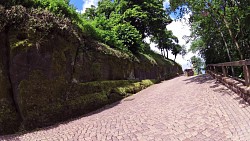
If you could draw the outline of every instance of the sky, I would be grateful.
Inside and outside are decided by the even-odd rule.
[[[176,19],[176,15],[172,13],[170,16],[174,21],[170,24],[167,27],[168,30],[172,30],[173,34],[179,39],[179,44],[181,45],[185,45],[188,51],[189,47],[190,48],[191,43],[186,44],[185,40],[183,38],[184,35],[189,36],[191,33],[189,25],[183,19],[181,20],[174,20]],[[90,8],[92,4],[93,5],[97,6],[99,0],[71,0],[70,3],[74,5],[77,9],[77,11],[79,11],[82,13],[84,13],[86,9],[86,8]],[[177,57],[175,61],[181,65],[183,69],[191,68],[190,58],[195,55],[197,55],[190,52],[185,56],[183,58],[181,55],[177,55]],[[161,52],[157,49],[155,44],[151,43],[150,45],[151,49],[159,53]],[[165,0],[164,5],[163,3],[164,7],[165,8],[169,7],[169,1],[167,0]],[[171,54],[171,52],[169,52],[169,58],[173,60],[174,59],[174,55]],[[185,15],[185,18],[187,18],[191,15],[186,14],[188,15]],[[146,39],[147,42],[149,42],[149,39]]]
[[[70,0],[70,3],[74,5],[76,6],[74,7],[78,8],[76,9],[82,13],[84,13],[86,9],[86,8],[90,8],[92,4],[93,5],[97,6],[99,0]]]
[[[83,4],[86,3],[84,0],[70,0],[70,4],[72,4],[76,7],[78,11],[81,11],[83,8]]]

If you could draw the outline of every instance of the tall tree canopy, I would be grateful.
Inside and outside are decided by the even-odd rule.
[[[202,70],[201,72],[202,68],[202,66],[205,64],[201,61],[203,60],[199,57],[193,56],[191,58],[191,62],[193,66],[193,67],[195,70],[197,74],[202,74]]]
[[[106,43],[112,47],[117,47],[124,50],[128,49],[130,52],[137,53],[144,50],[148,50],[149,45],[142,41],[147,37],[151,38],[157,45],[158,48],[163,51],[166,50],[171,50],[173,46],[172,40],[178,39],[171,33],[166,28],[167,25],[172,22],[166,11],[163,7],[163,1],[161,0],[157,1],[153,0],[140,0],[136,1],[128,0],[100,0],[97,7],[92,7],[86,10],[83,16],[87,20],[97,29],[101,40]]]
[[[248,22],[250,21],[250,0],[217,0],[213,1],[209,0],[170,0],[172,10],[176,9],[180,10],[179,16],[180,18],[187,13],[191,14],[189,21],[192,27],[192,34],[191,39],[194,40],[191,47],[192,52],[198,51],[203,56],[207,63],[215,63],[245,59],[250,59],[250,26]]]

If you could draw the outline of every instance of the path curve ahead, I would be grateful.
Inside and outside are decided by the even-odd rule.
[[[162,140],[167,141],[183,140],[188,141],[214,141],[228,141],[232,140],[237,141],[245,141],[250,140],[250,107],[246,104],[237,95],[220,84],[207,75],[191,77],[183,76],[154,85],[142,91],[137,94],[127,98],[117,104],[111,105],[104,110],[100,110],[95,113],[86,116],[67,123],[62,124],[38,131],[22,135],[0,137],[0,140],[35,141],[35,140],[54,141],[58,140],[62,141],[93,140],[93,141],[106,140],[143,141],[151,140],[154,141]]]

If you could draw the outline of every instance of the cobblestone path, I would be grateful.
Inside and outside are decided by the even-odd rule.
[[[183,76],[157,84],[146,89],[113,105],[107,106],[106,108],[72,121],[23,135],[16,135],[0,137],[0,140],[35,141],[35,140],[44,141],[83,141],[87,140],[100,141],[104,140],[111,141],[121,140],[124,141],[163,141],[176,141],[180,140],[191,141],[250,141],[250,106],[248,105],[234,93],[222,85],[217,82],[207,75],[191,77]]]

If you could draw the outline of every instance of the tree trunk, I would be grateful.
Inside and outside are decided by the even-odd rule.
[[[236,50],[237,49],[240,56],[240,59],[243,60],[244,58],[242,53],[240,49],[240,47],[237,40],[236,39],[233,35],[233,34],[226,19],[223,17],[223,20],[225,24],[227,29],[228,29],[229,34],[236,46]]]
[[[166,58],[165,51],[163,48],[163,52],[164,58]]]
[[[227,54],[228,57],[230,62],[232,62],[232,58],[230,54],[229,48],[223,33],[220,28],[220,26],[217,19],[216,20],[215,16],[211,13],[212,18],[215,22],[219,30],[221,36],[223,40],[224,44],[226,48]],[[230,67],[232,72],[232,76],[236,76],[235,75],[233,67]]]
[[[226,48],[227,54],[230,62],[232,62],[232,60],[229,50],[228,45],[224,37],[224,35],[220,29],[220,33]],[[232,72],[232,76],[235,76],[235,73],[233,67],[230,67]]]
[[[168,56],[168,50],[166,50],[167,58],[168,59],[169,59]]]
[[[240,59],[243,60],[244,58],[240,49],[240,47],[237,40],[236,39],[233,35],[233,34],[229,26],[229,24],[226,19],[225,16],[226,15],[221,15],[218,10],[214,10],[210,5],[211,12],[210,10],[211,14],[214,13],[218,14],[220,18],[222,18],[225,25],[228,31],[230,36],[232,39],[232,40],[236,46],[236,48],[240,56]],[[206,4],[206,1],[205,2]],[[211,6],[211,3],[210,4]]]

